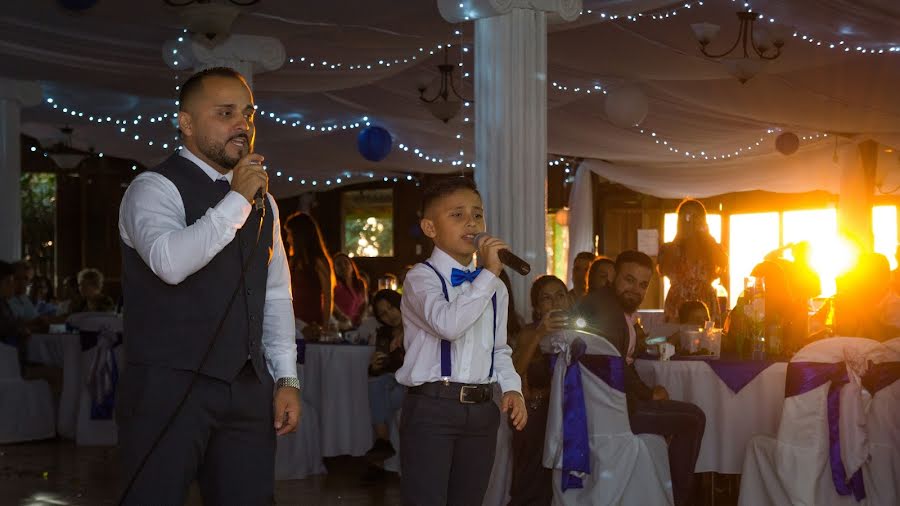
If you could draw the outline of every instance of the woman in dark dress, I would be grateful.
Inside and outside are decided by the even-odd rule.
[[[522,329],[513,356],[514,364],[523,381],[523,393],[528,411],[528,423],[523,431],[513,431],[513,469],[510,505],[549,505],[552,500],[552,470],[543,467],[543,451],[546,428],[551,377],[548,359],[541,352],[539,344],[545,336],[563,328],[567,320],[565,313],[571,309],[572,301],[565,283],[555,276],[545,275],[535,281],[531,289],[531,297],[533,312],[533,322]]]

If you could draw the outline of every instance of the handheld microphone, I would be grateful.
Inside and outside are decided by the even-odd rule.
[[[264,197],[262,190],[263,189],[259,189],[256,193],[254,197],[254,208],[258,211],[263,215],[265,214]]]
[[[509,249],[502,249],[498,251],[498,257],[501,262],[512,269],[520,275],[528,275],[532,267],[528,263],[508,250]],[[478,248],[480,241],[490,236],[486,233],[483,232],[476,235],[474,239],[474,243]]]

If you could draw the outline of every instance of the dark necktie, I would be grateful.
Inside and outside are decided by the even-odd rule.
[[[223,199],[231,189],[231,186],[227,179],[222,178],[215,181],[216,186],[222,194]]]

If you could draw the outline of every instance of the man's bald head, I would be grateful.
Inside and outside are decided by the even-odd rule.
[[[244,78],[240,73],[233,69],[228,67],[213,67],[197,72],[190,77],[181,85],[179,93],[179,111],[189,111],[192,100],[201,94],[203,82],[206,78],[215,77],[236,79],[240,81],[249,88]]]

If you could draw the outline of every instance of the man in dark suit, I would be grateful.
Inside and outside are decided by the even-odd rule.
[[[130,185],[121,203],[119,229],[123,252],[124,329],[127,363],[118,387],[116,411],[123,482],[123,504],[184,504],[190,484],[197,479],[204,504],[258,505],[274,503],[274,458],[276,436],[295,430],[300,416],[299,382],[297,376],[295,334],[289,274],[275,201],[266,193],[268,180],[259,154],[253,153],[255,108],[251,91],[240,74],[229,68],[209,68],[194,75],[180,87],[178,122],[185,147],[158,166],[139,175]],[[263,209],[252,206],[258,194]]]
[[[670,437],[669,458],[675,505],[690,504],[693,493],[693,474],[705,426],[705,415],[695,404],[669,400],[667,391],[662,385],[647,386],[638,375],[634,365],[634,357],[640,354],[644,347],[642,330],[637,323],[637,310],[642,303],[654,271],[653,261],[646,254],[636,251],[625,251],[616,258],[616,275],[611,286],[587,295],[576,308],[576,312],[586,320],[590,329],[611,342],[625,359],[625,386],[631,427],[634,434],[649,433]]]

